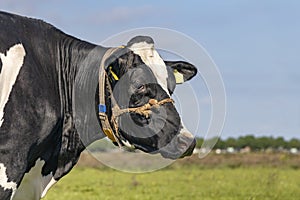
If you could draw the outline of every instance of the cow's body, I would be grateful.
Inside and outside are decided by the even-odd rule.
[[[115,95],[122,108],[136,108],[151,102],[160,102],[169,98],[163,105],[150,106],[147,111],[152,114],[146,117],[138,113],[127,113],[119,116],[119,129],[114,128],[114,136],[120,146],[128,143],[134,147],[148,153],[159,153],[164,157],[174,159],[191,155],[195,145],[195,140],[192,134],[187,131],[182,123],[178,113],[170,98],[176,86],[174,73],[182,75],[180,83],[191,79],[197,73],[197,69],[191,64],[181,61],[164,61],[154,48],[154,42],[150,37],[144,36],[135,37],[129,41],[126,47],[120,49],[113,55],[106,56],[109,48],[102,47],[85,42],[65,34],[54,27],[42,21],[0,12],[0,200],[7,200],[37,200],[44,196],[50,187],[71,170],[78,160],[80,154],[89,143],[104,137],[97,115],[96,110],[98,104],[107,107],[107,116],[111,124],[116,122],[110,98],[116,94],[103,92],[106,99],[104,105],[96,97],[102,94],[97,92],[97,85],[103,77],[98,77],[99,66],[103,63],[112,68],[121,79],[112,80],[112,71],[106,70],[107,79],[105,84],[115,88],[119,85],[120,92]],[[90,102],[86,103],[85,99],[75,98],[81,95],[85,96],[87,90],[92,94],[89,98]],[[92,131],[81,127],[94,127]],[[90,85],[90,80],[94,80],[95,85]]]
[[[15,192],[15,199],[39,199],[44,192],[54,183],[71,170],[76,163],[81,152],[84,148],[74,127],[72,104],[72,85],[77,77],[79,68],[87,65],[82,63],[92,50],[97,52],[98,57],[89,57],[90,63],[98,67],[105,49],[76,39],[65,34],[43,21],[26,18],[0,12],[0,92],[1,96],[0,103],[0,200],[10,199]],[[23,179],[24,174],[27,178]]]

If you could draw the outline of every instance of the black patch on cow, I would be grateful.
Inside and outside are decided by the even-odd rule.
[[[3,200],[10,199],[10,198],[12,194],[12,189],[3,190],[5,189],[1,186],[0,187],[0,199]]]
[[[2,60],[0,58],[0,73],[1,75],[2,67]]]
[[[148,36],[137,36],[133,38],[127,43],[128,48],[129,47],[133,45],[133,44],[138,43],[145,42],[149,44],[154,44],[154,42],[152,38]]]

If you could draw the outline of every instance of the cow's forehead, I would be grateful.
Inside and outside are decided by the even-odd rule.
[[[135,43],[131,44],[128,48],[141,57],[142,61],[151,69],[156,78],[158,83],[166,92],[169,96],[169,93],[167,85],[168,74],[167,67],[165,63],[159,54],[155,49],[153,43],[149,43],[145,41]]]

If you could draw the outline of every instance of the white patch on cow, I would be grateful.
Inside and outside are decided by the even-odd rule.
[[[8,178],[6,172],[6,166],[5,168],[4,164],[0,163],[0,186],[4,188],[4,190],[10,190],[11,188],[12,192],[12,197],[15,192],[17,187],[17,184],[11,181],[8,181]]]
[[[2,64],[2,70],[0,76],[0,128],[3,122],[4,110],[4,109],[7,102],[8,102],[9,96],[12,90],[13,86],[14,85],[20,70],[23,64],[24,58],[26,54],[25,50],[22,44],[18,44],[13,46],[6,52],[6,56],[4,53],[0,53],[0,57]]]
[[[52,185],[57,182],[53,179],[53,177],[52,172],[46,176],[43,176],[41,172],[43,167],[45,163],[45,161],[38,159],[35,164],[35,166],[31,168],[29,172],[25,174],[19,187],[18,187],[14,197],[13,196],[13,200],[28,200],[26,199],[34,200],[38,200],[43,196],[45,195]]]
[[[169,95],[167,84],[168,73],[167,68],[163,60],[155,49],[154,44],[150,44],[145,42],[140,42],[132,45],[128,48],[131,50],[136,54],[140,56],[142,60],[146,65],[150,67],[156,78],[158,83],[167,93]]]

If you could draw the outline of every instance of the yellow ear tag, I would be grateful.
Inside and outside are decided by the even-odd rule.
[[[175,78],[176,82],[176,84],[180,84],[184,83],[184,79],[183,74],[179,73],[178,70],[174,69],[173,73],[174,73]]]
[[[115,80],[119,80],[118,76],[112,71],[112,67],[110,66],[109,68],[110,72]]]

